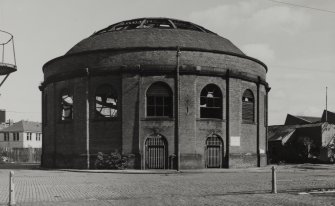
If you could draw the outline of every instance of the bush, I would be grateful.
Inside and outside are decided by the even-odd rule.
[[[5,150],[2,148],[0,148],[0,163],[3,163],[8,162],[9,158],[9,152]]]
[[[126,156],[122,156],[119,152],[116,151],[109,154],[105,154],[101,152],[100,151],[97,155],[97,158],[95,162],[95,168],[98,169],[126,169],[128,164],[128,159]]]

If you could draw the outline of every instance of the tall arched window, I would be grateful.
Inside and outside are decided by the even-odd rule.
[[[117,117],[117,115],[118,107],[117,109],[118,103],[117,96],[113,89],[110,85],[103,85],[99,87],[98,87],[96,91],[95,98],[95,110],[98,117],[110,118]]]
[[[254,123],[255,112],[254,111],[254,96],[251,90],[248,89],[244,91],[242,98],[242,121],[245,123]]]
[[[200,94],[200,118],[213,118],[222,119],[222,95],[221,91],[219,87],[213,84],[209,84],[203,88]]]
[[[152,84],[147,91],[146,96],[147,112],[147,116],[152,117],[172,117],[173,109],[172,92],[168,85],[164,83],[160,82],[155,82],[157,83]]]
[[[72,120],[73,118],[73,95],[69,93],[70,92],[64,90],[62,93],[61,98],[61,111],[62,117],[61,115],[61,120]]]
[[[45,126],[47,124],[48,116],[48,107],[47,109],[48,103],[48,96],[45,92],[44,90],[43,94],[43,98],[42,102],[43,100],[42,107],[43,111],[42,112],[42,122]]]

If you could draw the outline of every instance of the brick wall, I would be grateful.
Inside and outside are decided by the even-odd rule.
[[[168,156],[175,154],[175,115],[170,118],[158,119],[146,117],[146,92],[150,85],[159,81],[167,84],[175,96],[175,80],[173,74],[149,74],[136,69],[136,65],[158,65],[163,69],[165,64],[173,67],[176,63],[176,51],[140,51],[142,52],[88,54],[84,56],[77,56],[65,57],[47,65],[44,69],[46,79],[53,75],[85,68],[104,71],[113,70],[124,65],[134,65],[134,73],[118,73],[99,76],[97,75],[91,76],[87,86],[87,77],[74,77],[67,80],[49,84],[44,87],[44,92],[47,96],[48,105],[44,105],[48,109],[47,122],[44,126],[43,142],[45,141],[43,149],[43,166],[48,167],[86,168],[86,118],[86,90],[89,86],[90,118],[89,136],[90,142],[91,168],[93,165],[96,152],[110,153],[117,150],[126,155],[135,154],[135,168],[145,168],[144,162],[145,142],[147,138],[159,132],[167,141]],[[207,137],[214,133],[222,138],[223,144],[223,157],[229,158],[229,165],[226,158],[223,162],[224,167],[240,167],[257,166],[257,115],[259,115],[259,149],[265,152],[264,100],[265,86],[259,85],[259,114],[257,114],[257,87],[256,83],[230,77],[229,90],[229,105],[226,105],[226,81],[224,75],[208,76],[210,75],[180,74],[180,130],[179,134],[181,169],[205,167],[205,150]],[[259,64],[251,60],[220,54],[182,51],[181,65],[201,66],[214,72],[219,70],[223,73],[228,69],[255,78],[259,77],[265,80],[265,69]],[[110,84],[118,94],[118,117],[105,120],[95,118],[95,91],[101,84]],[[200,92],[209,83],[219,86],[222,93],[222,119],[200,119]],[[74,93],[74,119],[70,121],[60,122],[60,95],[63,88],[67,88]],[[242,94],[247,88],[253,92],[255,99],[255,118],[254,123],[246,124],[242,122]],[[227,139],[232,137],[239,137],[240,142],[239,146],[229,146],[229,155],[226,151]],[[265,156],[261,153],[261,164],[267,161]],[[230,137],[226,137],[226,131],[229,123]],[[226,119],[226,110],[229,106],[229,120]],[[174,112],[176,108],[174,104]]]

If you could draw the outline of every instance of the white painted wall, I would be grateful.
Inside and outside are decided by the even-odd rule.
[[[33,148],[41,148],[42,146],[42,137],[41,140],[39,141],[36,140],[36,133],[32,133],[32,137],[31,140],[27,140],[28,132],[24,132],[23,135],[23,147],[26,148],[30,147]]]
[[[0,133],[0,147],[3,148],[29,148],[27,147],[36,148],[41,148],[42,146],[42,134],[41,136],[41,140],[39,141],[36,140],[36,133],[34,133],[33,131],[31,140],[27,140],[27,132],[20,132],[19,135],[19,141],[13,141],[13,133],[11,132],[9,132],[9,141],[4,141],[4,133]]]

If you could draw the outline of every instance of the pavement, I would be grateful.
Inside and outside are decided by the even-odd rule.
[[[183,170],[178,172],[171,170],[88,170],[42,170],[37,168],[31,169],[14,169],[15,197],[16,205],[282,205],[335,205],[335,165],[322,165],[304,164],[302,165],[284,165],[276,166],[277,172],[277,182],[278,194],[271,194],[271,166],[260,168],[236,169],[225,169]],[[8,205],[9,175],[10,169],[0,169],[0,205]]]

